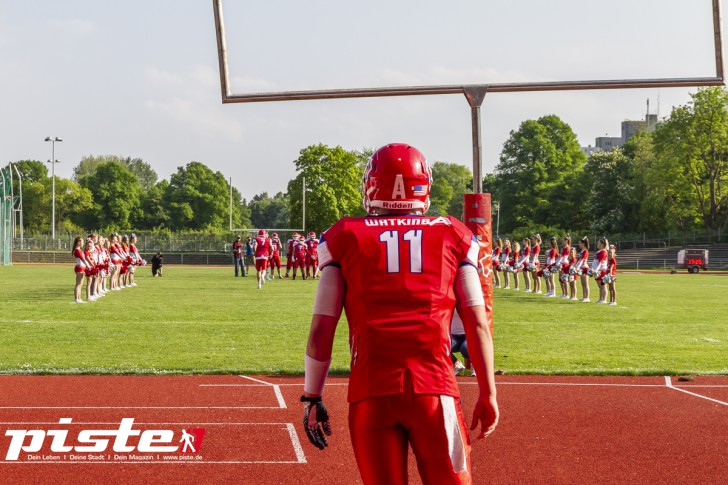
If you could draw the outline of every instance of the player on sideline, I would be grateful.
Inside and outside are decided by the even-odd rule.
[[[274,269],[277,269],[278,277],[281,280],[281,268],[280,253],[282,246],[282,242],[281,242],[277,233],[273,233],[271,240],[271,252],[269,260],[269,267],[271,276],[274,278],[275,276],[273,273]]]
[[[460,405],[459,391],[450,356],[450,325],[455,307],[463,320],[471,358],[480,391],[474,410],[471,429],[482,423],[479,439],[489,435],[496,427],[499,416],[495,389],[493,347],[477,270],[478,245],[469,229],[452,217],[425,217],[432,179],[430,167],[419,150],[405,144],[390,144],[374,152],[363,177],[364,205],[370,217],[344,217],[323,234],[318,247],[321,271],[305,358],[304,425],[309,441],[323,450],[332,431],[322,397],[330,362],[335,331],[343,307],[350,327],[351,373],[348,390],[350,435],[360,473],[365,484],[406,484],[408,479],[407,446],[411,444],[424,484],[471,483],[468,433]]]
[[[265,278],[271,243],[270,239],[264,229],[260,229],[257,236],[253,239],[253,244],[255,255],[255,260],[258,282],[257,288],[260,289],[265,282]]]
[[[316,233],[312,231],[309,233],[305,242],[307,250],[306,261],[306,278],[318,278],[318,254],[317,250],[319,242],[316,237]]]

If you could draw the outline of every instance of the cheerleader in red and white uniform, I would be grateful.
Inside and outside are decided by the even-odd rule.
[[[546,281],[546,287],[547,291],[544,297],[555,297],[555,283],[556,275],[558,272],[557,264],[559,260],[558,239],[553,235],[549,240],[550,249],[547,253],[545,267],[542,273]]]
[[[137,240],[136,234],[132,233],[129,242],[129,255],[131,258],[129,280],[129,286],[137,286],[134,280],[135,278],[135,267],[145,264],[144,260],[141,257],[135,244]]]
[[[127,235],[123,235],[121,239],[121,245],[120,243],[122,262],[121,279],[120,284],[120,288],[125,288],[131,286],[129,281],[130,275],[130,270],[132,266],[133,261],[129,253],[129,239]]]
[[[521,268],[521,257],[520,252],[521,250],[519,242],[513,242],[513,251],[511,255],[511,259],[509,261],[510,270],[513,274],[514,284],[514,290],[518,291],[520,290],[519,285],[518,273]]]
[[[570,266],[571,242],[571,237],[567,235],[562,238],[563,246],[560,255],[560,257],[556,264],[559,269],[559,278],[562,294],[559,298],[564,299],[569,299],[568,290],[568,282]]]
[[[569,299],[575,301],[577,300],[577,290],[578,268],[577,264],[578,260],[577,252],[575,247],[572,247],[570,253],[569,258],[569,262],[570,266],[568,274]]]
[[[531,242],[529,237],[525,237],[522,239],[523,249],[521,255],[520,261],[518,266],[522,269],[522,273],[524,281],[524,292],[531,292],[531,272],[529,266],[530,262],[531,250]]]
[[[119,244],[119,235],[113,232],[110,237],[110,241],[109,248],[111,259],[112,270],[110,278],[110,288],[115,291],[120,290],[119,285],[122,262],[121,250]]]
[[[540,234],[536,234],[530,238],[532,244],[531,251],[531,259],[529,268],[531,272],[533,283],[533,293],[537,294],[541,294],[541,279],[542,273],[539,268],[540,268],[539,256],[540,252],[540,246],[542,242]]]
[[[493,250],[492,257],[492,269],[494,284],[494,288],[500,288],[500,259],[502,252],[502,248],[503,244],[502,239],[498,237],[495,241],[495,246]]]
[[[607,293],[606,283],[602,280],[607,273],[608,255],[606,249],[609,245],[607,238],[602,238],[597,243],[598,250],[595,256],[591,266],[592,273],[598,285],[599,291],[599,300],[595,303],[602,304],[606,303]]]
[[[616,270],[617,265],[616,254],[616,246],[610,244],[608,253],[607,270],[607,275],[605,275],[604,279],[607,283],[609,294],[609,305],[613,306],[617,305],[616,299],[617,295],[616,288],[616,277],[617,279]]]
[[[580,248],[580,252],[577,258],[576,267],[577,267],[582,289],[582,298],[579,302],[590,302],[589,273],[588,275],[589,268],[588,262],[589,250],[588,252],[589,244],[588,237],[584,236],[579,242]]]
[[[76,237],[74,240],[72,254],[76,260],[74,270],[76,278],[74,292],[74,297],[75,303],[86,303],[81,297],[84,278],[86,273],[86,269],[90,267],[90,265],[86,259],[84,251],[84,237]]]
[[[87,239],[84,254],[87,264],[85,272],[87,282],[86,287],[86,291],[87,301],[94,301],[98,299],[98,296],[93,293],[93,289],[95,278],[98,273],[98,270],[96,266],[94,253],[95,253],[93,240]]]
[[[101,248],[100,249],[102,257],[102,275],[100,292],[104,294],[108,293],[109,289],[108,283],[110,276],[110,262],[109,243],[108,239],[104,237],[100,237]]]
[[[511,254],[511,243],[509,239],[505,237],[503,252],[501,258],[502,263],[501,268],[504,276],[503,289],[510,289],[510,267],[509,263]]]
[[[103,278],[103,269],[102,252],[100,242],[100,237],[97,233],[93,233],[88,236],[94,244],[93,255],[96,272],[93,282],[93,295],[99,298],[105,295],[101,291],[101,282]]]

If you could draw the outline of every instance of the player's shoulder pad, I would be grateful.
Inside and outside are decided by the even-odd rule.
[[[349,221],[352,218],[346,217],[336,222],[328,229],[321,234],[317,250],[319,259],[319,267],[322,268],[330,263],[335,262],[335,258],[334,254],[336,254],[337,241],[343,232],[345,232]]]
[[[450,226],[456,233],[458,237],[458,240],[462,241],[464,246],[468,249],[464,260],[460,263],[467,263],[471,264],[477,268],[478,264],[480,245],[478,241],[471,231],[463,222],[452,216],[446,216],[450,221]]]

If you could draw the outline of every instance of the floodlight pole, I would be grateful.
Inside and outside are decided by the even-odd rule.
[[[51,163],[52,167],[52,238],[53,244],[55,247],[55,227],[56,229],[55,220],[55,164],[60,162],[55,159],[55,142],[62,142],[63,140],[58,137],[46,137],[44,141],[48,142],[48,141],[52,142],[52,159],[47,163]]]

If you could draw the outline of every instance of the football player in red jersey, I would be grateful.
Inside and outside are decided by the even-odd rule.
[[[305,243],[307,248],[306,263],[306,277],[309,278],[311,277],[318,278],[318,255],[317,250],[319,242],[315,232],[310,232]]]
[[[321,271],[305,358],[304,425],[308,440],[323,450],[332,429],[322,396],[330,362],[335,331],[343,307],[350,330],[351,372],[348,391],[350,432],[356,460],[364,483],[406,484],[408,445],[412,447],[423,483],[470,483],[469,436],[460,406],[459,391],[450,356],[450,325],[455,307],[463,321],[471,359],[481,391],[474,409],[471,430],[481,423],[480,439],[490,434],[496,427],[499,415],[495,388],[493,347],[477,270],[478,244],[468,227],[452,217],[425,217],[433,175],[424,157],[416,148],[403,144],[391,144],[377,150],[368,163],[363,180],[364,205],[369,217],[344,217],[322,235],[318,247]]]
[[[282,244],[277,233],[273,233],[271,240],[271,254],[269,260],[269,264],[271,275],[274,278],[273,270],[277,268],[278,278],[281,279],[281,270],[280,251],[282,247]]]
[[[293,266],[293,249],[294,245],[298,238],[298,233],[294,233],[290,239],[288,239],[287,258],[285,278],[288,278],[291,270]]]
[[[293,242],[292,250],[293,258],[292,256],[293,278],[295,280],[297,275],[297,271],[300,267],[302,279],[306,280],[305,268],[308,255],[308,249],[303,235],[298,235],[298,239]]]
[[[265,276],[270,252],[271,242],[265,230],[260,229],[257,236],[253,239],[253,244],[255,255],[255,262],[258,280],[258,289],[260,289],[265,282]]]

